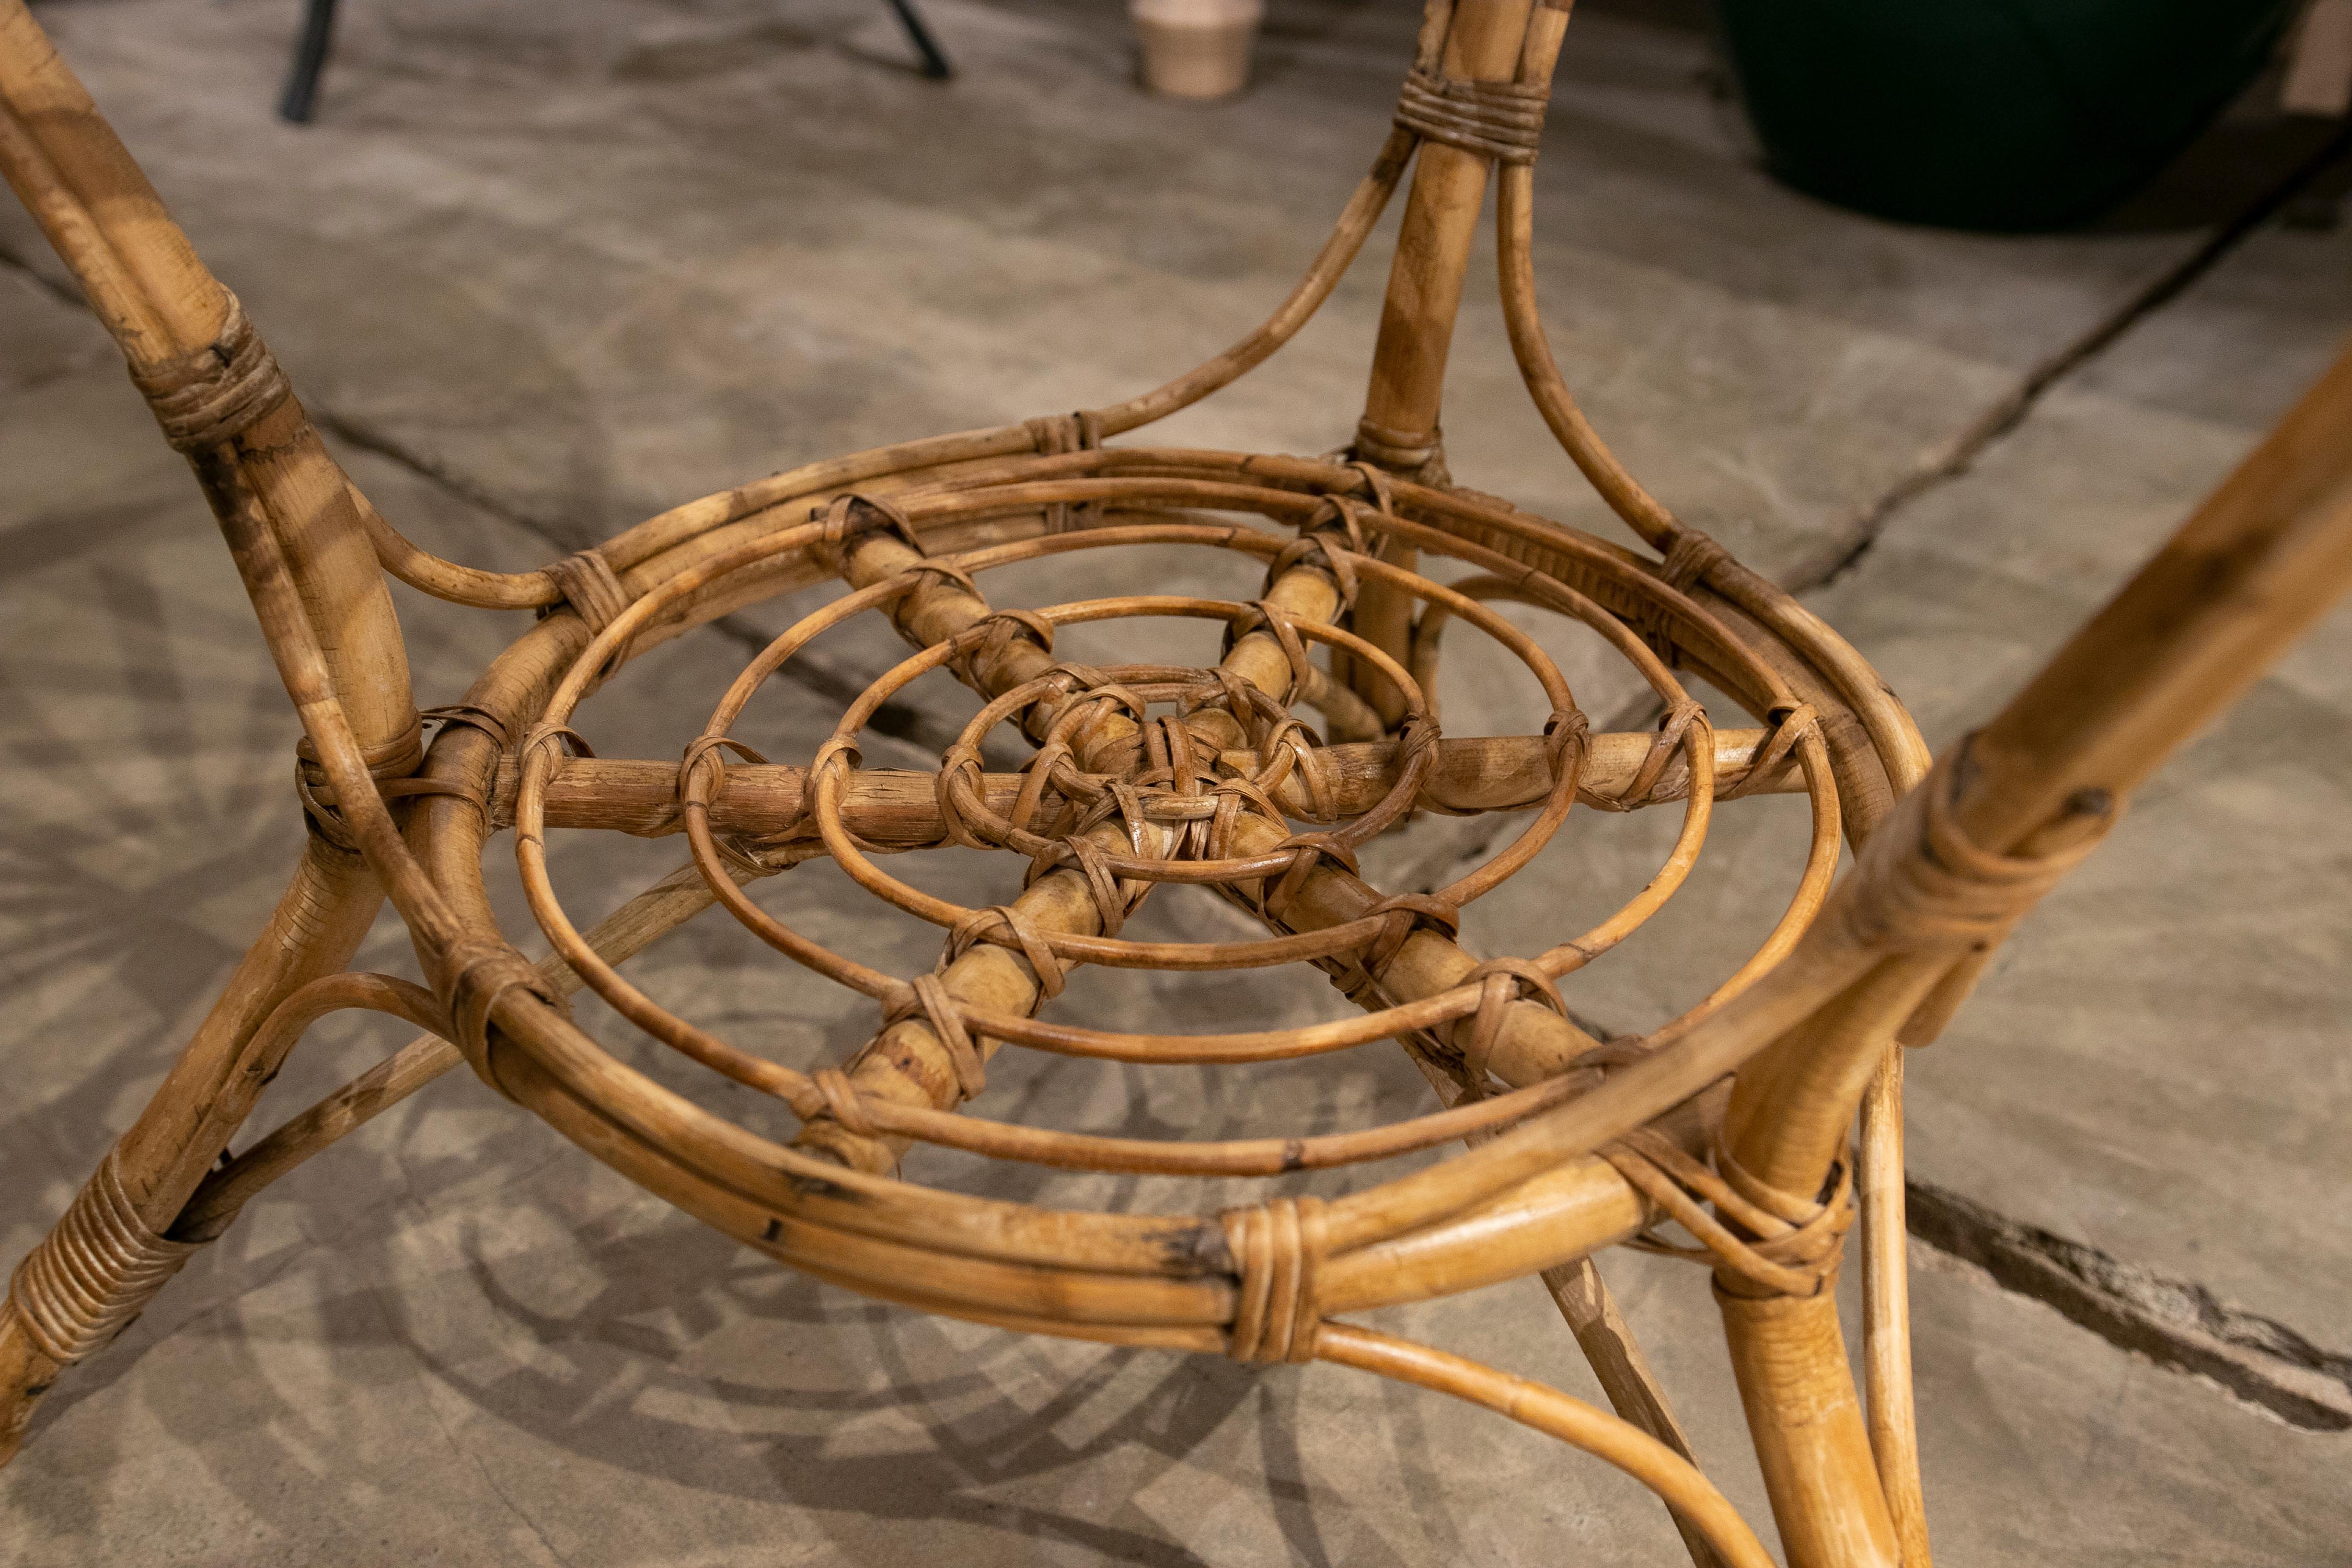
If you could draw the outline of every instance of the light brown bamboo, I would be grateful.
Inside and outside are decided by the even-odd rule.
[[[478,1065],[494,1084],[634,1180],[772,1257],[878,1298],[1029,1331],[1200,1351],[1223,1349],[1249,1270],[1214,1216],[1095,1214],[969,1198],[878,1177],[908,1134],[1019,1159],[1129,1169],[1274,1170],[1390,1152],[1475,1126],[1476,1148],[1329,1205],[1313,1307],[1326,1312],[1419,1300],[1541,1270],[1616,1400],[1669,1439],[1678,1435],[1588,1258],[1671,1211],[1719,1237],[1723,1225],[1629,1180],[1594,1151],[1645,1123],[1696,1156],[1720,1142],[1745,1173],[1800,1200],[1816,1194],[1861,1108],[1868,1422],[1845,1364],[1832,1297],[1759,1297],[1730,1268],[1718,1287],[1736,1371],[1792,1568],[1927,1561],[1908,1386],[1897,1029],[1933,1033],[1981,962],[1873,945],[1840,902],[1804,941],[1843,826],[1860,847],[1925,765],[1916,729],[1859,655],[1779,588],[1687,537],[1607,452],[1574,407],[1535,317],[1530,177],[1522,165],[1501,178],[1497,222],[1506,319],[1533,396],[1574,458],[1665,564],[1437,483],[1386,482],[1353,617],[1365,640],[1300,687],[1266,630],[1239,637],[1230,660],[1261,689],[1322,707],[1335,733],[1364,734],[1411,711],[1402,662],[1417,601],[1430,630],[1476,607],[1402,571],[1436,551],[1482,572],[1496,591],[1585,620],[1674,705],[1684,689],[1635,628],[1759,716],[1811,705],[1821,727],[1770,779],[1745,780],[1764,733],[1692,734],[1679,774],[1657,779],[1649,736],[1600,736],[1571,782],[1531,737],[1446,742],[1405,770],[1394,743],[1328,749],[1339,809],[1378,824],[1389,791],[1436,810],[1541,808],[1547,834],[1570,797],[1632,805],[1688,795],[1684,831],[1657,882],[1599,932],[1546,954],[1554,973],[1590,961],[1659,905],[1694,861],[1718,785],[1810,790],[1814,853],[1780,931],[1728,983],[1588,1092],[1590,1037],[1535,1001],[1506,1006],[1487,1066],[1516,1090],[1457,1118],[1307,1139],[1146,1147],[947,1115],[962,1090],[927,1022],[894,1025],[853,1067],[859,1101],[888,1134],[845,1165],[820,1116],[805,1149],[776,1146],[620,1065],[528,990],[501,993]],[[360,881],[311,907],[294,897],[122,1147],[144,1215],[209,1234],[252,1189],[444,1068],[456,1053],[420,1041],[188,1194],[312,1010],[335,1004],[426,1009],[393,982],[315,973],[387,887],[436,976],[456,946],[500,944],[479,866],[493,815],[530,817],[519,856],[541,924],[565,930],[536,841],[548,822],[664,832],[687,810],[704,882],[666,884],[646,931],[733,889],[709,837],[788,827],[812,805],[830,851],[863,884],[917,909],[855,846],[931,844],[946,829],[929,776],[730,765],[707,811],[667,763],[501,763],[488,732],[454,729],[436,742],[425,795],[395,823],[368,775],[396,771],[413,719],[397,630],[375,565],[460,604],[553,606],[553,576],[475,572],[417,550],[364,505],[289,400],[233,447],[194,456],[360,859],[331,850]],[[1295,528],[1365,480],[1320,460],[1139,448],[1069,451],[1066,427],[1041,421],[915,441],[812,465],[673,509],[599,548],[646,612],[594,650],[577,615],[560,610],[520,639],[467,697],[512,734],[573,713],[604,662],[818,575],[807,513],[852,484],[898,499],[928,551],[963,547],[972,571],[1091,542],[1178,541],[1274,556],[1279,541],[1250,528],[1138,529],[1120,518],[1236,512]],[[2095,821],[2352,579],[2352,373],[2340,366],[2195,522],[1970,749],[1958,798],[1961,826],[1985,847],[2046,851]],[[16,0],[0,0],[0,161],[137,366],[158,364],[218,336],[225,300]],[[1483,158],[1421,146],[1360,433],[1364,454],[1409,470],[1437,456],[1444,370],[1485,177]],[[1327,1322],[1325,1354],[1484,1402],[1633,1468],[1733,1561],[1761,1560],[1712,1490],[1598,1413],[1483,1367]],[[951,997],[997,1019],[982,1037],[1130,1060],[1244,1061],[1363,1044],[1365,1025],[1207,1037],[1118,1037],[1033,1020],[1040,980],[1018,950],[983,942],[947,967]],[[1202,966],[1359,952],[1380,895],[1328,858],[1297,876],[1277,939],[1189,955],[1088,940],[1101,918],[1078,872],[1041,876],[1017,905],[1094,961]],[[1093,422],[1115,435],[1208,395],[1278,349],[1330,291],[1395,189],[1416,137],[1396,132],[1291,299],[1232,351]],[[1566,12],[1514,0],[1431,5],[1417,65],[1477,79],[1548,83]],[[1468,1045],[1470,954],[1425,926],[1388,963],[1379,1029],[1424,1031],[1432,1065]],[[921,648],[973,626],[989,606],[942,572],[906,581],[918,550],[883,534],[851,542],[849,574]],[[15,1433],[49,1374],[0,1312],[0,1432]],[[1174,831],[1096,829],[1138,878],[1173,874]],[[1333,578],[1297,564],[1271,594],[1317,626],[1341,608]],[[972,679],[992,694],[1038,676],[1052,656],[1014,637]],[[737,1052],[723,1060],[812,1114],[807,1075]],[[1077,739],[1086,762],[1131,755],[1133,727],[1104,707]],[[1228,849],[1281,865],[1288,823],[1245,813]],[[1211,707],[1193,716],[1200,741],[1247,771],[1243,728]],[[615,984],[602,931],[562,948],[600,989]],[[1106,525],[1087,540],[1031,541],[1075,504]],[[787,948],[834,977],[888,995],[889,977]],[[675,1045],[688,1028],[642,996],[625,1011]],[[1276,810],[1299,817],[1316,804],[1296,772],[1275,785]],[[1563,681],[1532,658],[1562,721],[1574,718]],[[995,777],[976,791],[1000,815],[1017,780]],[[1024,715],[1037,737],[1059,703]]]
[[[547,821],[552,826],[658,836],[680,830],[677,765],[667,761],[580,758],[550,781],[546,792]],[[1552,785],[1541,737],[1478,737],[1442,741],[1415,803],[1421,809],[1466,814],[1538,806]],[[844,818],[857,837],[889,847],[939,844],[945,834],[932,774],[868,768],[846,785]],[[719,832],[752,837],[783,831],[804,818],[806,770],[788,764],[730,763],[709,809],[711,825]],[[1396,742],[1376,742],[1329,746],[1324,752],[1334,779],[1339,816],[1354,816],[1370,808],[1399,782]],[[1793,754],[1759,782],[1747,777],[1766,731],[1738,728],[1713,732],[1717,794],[1736,785],[1749,794],[1801,794],[1807,785]],[[1651,733],[1626,732],[1595,735],[1580,781],[1580,792],[1605,800],[1622,801],[1654,742]],[[1685,799],[1689,774],[1678,758],[1636,804],[1653,806]],[[510,822],[520,767],[510,756],[501,760],[491,799],[498,820]],[[984,774],[985,801],[1000,815],[1010,810],[1023,784],[1020,773]],[[1293,773],[1273,792],[1276,802],[1296,816],[1310,816],[1314,805],[1306,783]],[[1261,764],[1253,752],[1224,752],[1221,759],[1244,773]]]
[[[135,372],[152,373],[215,343],[228,317],[228,297],[200,261],[134,162],[19,0],[0,0],[0,167],[75,276]],[[415,727],[404,646],[345,476],[328,456],[298,404],[289,398],[236,443],[249,482],[260,494],[299,578],[350,722],[370,757],[393,756]]]
[[[1717,1298],[1726,1323],[1733,1364],[1789,1568],[1899,1568],[1899,1549],[1853,1387],[1833,1292],[1811,1298],[1780,1296],[1750,1298],[1731,1294],[1718,1282]]]
[[[234,1159],[209,1171],[179,1215],[173,1233],[181,1239],[209,1240],[223,1232],[251,1196],[462,1063],[462,1053],[437,1032],[417,1037],[350,1083],[279,1125]],[[621,963],[709,907],[714,898],[695,867],[675,870],[627,901],[586,933],[591,947],[611,963]],[[567,996],[580,989],[580,977],[552,955],[538,965],[553,995]],[[736,867],[737,874],[748,882],[755,874],[751,867]],[[421,1026],[438,1028],[438,1025],[417,1019]]]
[[[1489,172],[1487,159],[1453,146],[1425,142],[1420,148],[1397,244],[1375,349],[1364,416],[1366,424],[1394,434],[1396,445],[1433,445],[1437,441],[1444,374]],[[1515,80],[1527,37],[1531,0],[1457,0],[1443,50],[1441,68],[1447,75],[1478,82]]]
[[[1651,1364],[1591,1257],[1588,1256],[1544,1269],[1538,1277],[1570,1330],[1616,1414],[1696,1466],[1695,1453]],[[1412,1039],[1399,1039],[1443,1105],[1459,1104],[1467,1095],[1466,1075],[1449,1072]],[[1696,1568],[1719,1568],[1723,1561],[1696,1523],[1669,1506],[1669,1512]]]
[[[1971,742],[1956,813],[1958,824],[1978,846],[1999,852],[2047,849],[2098,818],[2100,802],[2118,802],[2272,666],[2291,644],[2352,586],[2352,344],[2171,540]]]
[[[1436,451],[1444,370],[1486,184],[1488,160],[1449,144],[1421,144],[1395,249],[1370,374],[1362,425],[1384,447]],[[1524,47],[1532,0],[1457,0],[1443,47],[1440,68],[1449,75],[1483,82],[1513,80]],[[1370,584],[1356,606],[1355,626],[1360,633],[1400,661],[1410,652],[1412,599],[1382,584]],[[1338,673],[1391,725],[1402,714],[1397,695],[1368,668],[1347,663]],[[1393,538],[1381,546],[1382,558],[1411,570],[1418,559],[1412,546]],[[1400,464],[1360,446],[1360,455],[1419,471],[1420,462]]]
[[[1546,1386],[1389,1335],[1347,1324],[1325,1322],[1318,1336],[1318,1358],[1375,1372],[1479,1404],[1601,1458],[1634,1476],[1697,1529],[1723,1560],[1742,1568],[1774,1568],[1771,1557],[1731,1506],[1683,1455],[1627,1422],[1607,1415]]]
[[[1906,1234],[1903,1112],[1904,1051],[1900,1046],[1891,1047],[1863,1103],[1858,1192],[1864,1237],[1864,1374],[1869,1436],[1905,1568],[1932,1568],[1913,1396],[1907,1262],[1901,1238]]]
[[[846,1071],[857,1094],[924,1110],[953,1108],[964,1095],[952,1057],[928,1023],[910,1018],[884,1029],[851,1062]],[[941,982],[957,1001],[1003,1014],[1027,1015],[1044,999],[1044,984],[1027,960],[1004,947],[975,945],[945,967]],[[1086,878],[1075,869],[1052,871],[1024,889],[1011,906],[1038,931],[1090,935],[1102,931],[1102,918]],[[932,579],[893,609],[894,619],[917,647],[935,645],[972,626],[991,613],[985,601],[951,581]],[[877,1173],[894,1169],[907,1144],[904,1137],[862,1136],[828,1119],[804,1127],[800,1143]],[[1328,621],[1340,608],[1335,583],[1323,570],[1301,565],[1268,586],[1264,599],[1300,621]],[[1223,666],[1278,699],[1289,693],[1290,663],[1272,634],[1258,630],[1235,640]],[[846,553],[844,574],[856,586],[866,586],[908,570],[919,557],[906,543],[879,533],[867,536]],[[994,691],[1013,689],[1051,668],[1052,657],[1032,643],[1013,638],[981,679]],[[1106,704],[1071,742],[1084,769],[1098,766],[1097,753],[1134,734],[1134,723]],[[1212,747],[1233,746],[1245,738],[1232,717],[1207,709],[1193,717],[1202,742]],[[1118,849],[1124,835],[1107,823],[1094,831],[1105,848]],[[984,1034],[976,1044],[983,1064],[999,1044]],[[1052,722],[1052,714],[1039,714],[1032,722],[1041,736]],[[1132,846],[1137,851],[1167,853],[1164,844]]]

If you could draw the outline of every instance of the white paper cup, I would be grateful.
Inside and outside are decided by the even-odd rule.
[[[1130,12],[1140,43],[1142,81],[1150,91],[1167,96],[1200,100],[1222,98],[1240,90],[1247,82],[1253,43],[1263,16],[1263,0],[1131,0]]]

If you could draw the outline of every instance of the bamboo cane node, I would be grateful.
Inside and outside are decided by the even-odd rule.
[[[1234,1316],[1228,1333],[1227,1354],[1239,1363],[1302,1363],[1312,1360],[1321,1320],[1317,1281],[1327,1247],[1327,1216],[1321,1198],[1278,1198],[1254,1207],[1226,1211],[1220,1218],[1238,1275]]]
[[[171,1240],[149,1227],[125,1188],[117,1144],[109,1152],[51,1232],[11,1273],[9,1299],[17,1317],[43,1354],[62,1366],[87,1357],[127,1326],[203,1243]]]
[[[1549,88],[1509,81],[1475,81],[1415,68],[1406,77],[1394,117],[1395,125],[1420,137],[1507,164],[1532,164],[1539,149]]]
[[[249,321],[234,292],[222,289],[227,309],[219,334],[211,345],[160,364],[142,366],[133,360],[130,374],[150,405],[170,446],[190,454],[215,448],[239,437],[292,396],[289,382]]]
[[[1444,478],[1426,478],[1433,468],[1443,469],[1443,430],[1435,427],[1423,433],[1398,429],[1360,419],[1349,466],[1363,469],[1377,468],[1393,473],[1413,476],[1433,485],[1444,485]]]

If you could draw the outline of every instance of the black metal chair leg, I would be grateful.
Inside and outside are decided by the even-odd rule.
[[[335,19],[336,0],[309,0],[303,26],[292,60],[279,107],[280,117],[292,123],[308,123],[313,117],[320,79],[331,50]]]
[[[952,66],[932,36],[912,0],[888,0],[911,42],[922,60],[922,75],[932,79],[947,79],[953,75]]]

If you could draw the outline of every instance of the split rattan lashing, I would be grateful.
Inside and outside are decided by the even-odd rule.
[[[334,463],[234,300],[205,269],[19,0],[0,0],[0,161],[115,337],[222,525],[306,734],[297,773],[310,830],[291,889],[161,1089],[13,1282],[0,1322],[0,1456],[63,1367],[96,1351],[265,1184],[458,1063],[635,1181],[751,1247],[865,1295],[1018,1330],[1261,1361],[1333,1361],[1480,1403],[1623,1468],[1663,1496],[1697,1561],[1767,1564],[1759,1539],[1697,1469],[1590,1259],[1674,1222],[1707,1265],[1786,1556],[1799,1566],[1928,1563],[1909,1390],[1901,1181],[1900,1052],[1934,1037],[2013,921],[2098,841],[2134,784],[2252,678],[2352,578],[2352,359],[2340,364],[2182,532],[2006,711],[1933,768],[1906,714],[1834,632],[1655,503],[1610,457],[1570,399],[1537,323],[1529,256],[1531,165],[1567,8],[1513,0],[1432,4],[1391,133],[1305,279],[1265,326],[1195,371],[1128,403],[826,460],[685,505],[536,573],[490,574],[425,554],[378,517]],[[1004,1046],[1134,1063],[1239,1064],[1367,1047],[1391,1037],[1414,1055],[1443,1105],[1400,1125],[1202,1143],[1094,1136],[961,1113]],[[1811,850],[1784,914],[1760,950],[1691,1011],[1637,1040],[1599,1041],[1571,1022],[1559,984],[1634,931],[1692,868],[1713,811],[1767,790],[1810,797]],[[1278,350],[1328,295],[1412,169],[1366,410],[1349,452],[1304,458],[1105,445],[1215,392]],[[1438,438],[1439,386],[1488,183],[1496,185],[1502,300],[1525,382],[1562,446],[1655,559],[1451,485]],[[793,1068],[722,1040],[624,978],[622,962],[715,901],[790,959],[877,1003],[874,1040],[839,1067]],[[1525,864],[1571,811],[1672,805],[1684,826],[1659,874],[1611,920],[1527,955],[1479,961],[1454,941],[1458,910]],[[836,576],[849,588],[753,658],[678,762],[595,757],[581,705],[645,649],[743,605]],[[1467,1150],[1328,1201],[1281,1194],[1218,1213],[1071,1212],[940,1191],[898,1174],[914,1142],[1075,1170],[1273,1178],[1459,1141]],[[1055,1024],[1039,1016],[1075,963],[1205,971],[1303,963],[1318,966],[1366,1010],[1354,1021],[1219,1035],[1131,1035]],[[1346,1321],[1348,1314],[1540,1274],[1619,1413]],[[884,615],[917,651],[863,694],[811,757],[772,763],[730,735],[747,698],[810,638],[859,615]],[[1140,595],[1004,610],[984,597],[991,570],[1050,555],[1147,544],[1240,552],[1266,567],[1256,601]],[[744,889],[812,856],[946,933],[940,966],[910,979],[871,970],[787,927]],[[312,1021],[350,1007],[393,1013],[428,1033],[337,1093],[231,1153],[263,1085]],[[384,574],[457,605],[542,613],[452,706],[416,709]],[[1484,866],[1433,895],[1385,897],[1356,874],[1356,849],[1412,812],[1507,809],[1528,825]],[[571,1023],[562,998],[583,984],[650,1037],[766,1097],[797,1134],[782,1144],[698,1108],[608,1056]],[[1445,628],[1491,637],[1523,663],[1551,719],[1525,738],[1444,739],[1427,696]],[[547,875],[550,827],[684,834],[692,862],[581,932]],[[1539,644],[1488,607],[1501,598],[1583,622],[1647,682],[1665,715],[1654,732],[1595,735]],[[978,696],[971,721],[930,775],[863,767],[860,729],[896,689],[943,666]],[[1059,627],[1142,616],[1198,619],[1224,647],[1213,666],[1087,665],[1056,658]],[[892,878],[877,856],[946,843],[1012,848],[1029,868],[1009,903],[968,910]],[[1188,946],[1121,938],[1128,911],[1160,882],[1197,883],[1263,919],[1265,939]],[[529,963],[493,922],[483,885],[485,847],[505,826],[550,959]],[[343,969],[387,895],[412,934],[430,986]],[[1848,1367],[1832,1285],[1857,1215],[1864,1293],[1864,1399]],[[1686,672],[1746,709],[1750,727],[1719,729],[1682,684]],[[1018,772],[987,772],[980,743],[1001,728],[1034,747]],[[1475,569],[1447,586],[1420,573],[1424,553]]]

